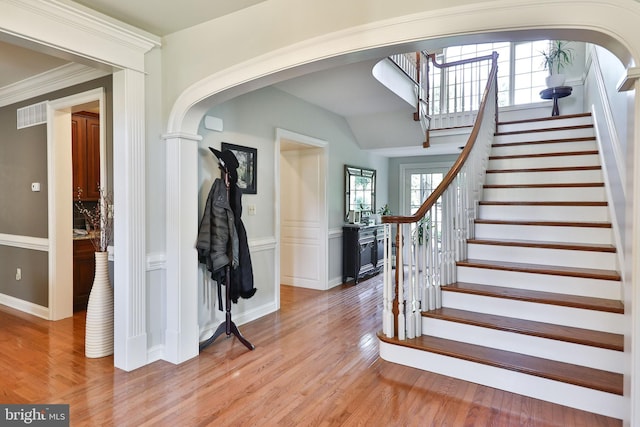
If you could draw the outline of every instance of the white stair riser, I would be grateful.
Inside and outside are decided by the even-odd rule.
[[[553,221],[570,219],[577,222],[584,221],[609,221],[609,212],[607,206],[540,206],[518,205],[479,205],[478,217],[483,219],[502,220],[528,220]]]
[[[483,385],[590,412],[621,419],[626,415],[627,402],[624,397],[608,393],[512,371],[491,366],[401,346],[380,342],[379,354],[382,359],[407,366]]]
[[[519,123],[501,124],[497,127],[499,132],[510,132],[537,129],[554,128],[571,126],[590,125],[592,124],[592,120],[591,116],[585,116],[581,117],[576,117],[550,120],[523,122]]]
[[[567,155],[559,156],[537,157],[528,157],[501,159],[490,159],[488,165],[488,169],[521,169],[545,167],[559,167],[582,166],[600,166],[600,160],[597,154],[589,155]]]
[[[458,341],[537,357],[619,373],[623,373],[624,367],[624,352],[605,349],[562,341],[521,334],[439,319],[423,317],[422,328],[423,333],[440,338]]]
[[[587,278],[581,278],[543,274],[508,271],[462,266],[458,266],[457,271],[457,281],[462,282],[467,282],[480,284],[546,292],[576,295],[582,296],[617,300],[621,300],[621,281],[616,281]]]
[[[442,305],[446,307],[516,318],[594,330],[619,334],[624,333],[624,315],[620,314],[569,307],[545,304],[501,298],[447,291],[443,286],[442,299]]]
[[[493,143],[508,143],[519,142],[540,141],[557,139],[576,138],[592,137],[595,135],[593,127],[589,128],[553,130],[538,132],[532,132],[502,135],[496,135]]]
[[[607,201],[604,187],[550,187],[540,188],[513,187],[509,188],[485,188],[483,191],[483,201],[501,201],[505,202],[530,201],[592,201],[603,202]]]
[[[529,144],[507,145],[492,147],[491,155],[494,156],[523,155],[549,153],[560,153],[577,151],[594,150],[598,149],[597,144],[595,140],[579,141],[553,142],[538,144]],[[493,144],[497,144],[497,140],[494,140]]]
[[[539,184],[572,183],[603,182],[602,169],[596,169],[594,170],[544,171],[516,172],[506,172],[487,170],[485,185],[516,185]]]
[[[484,224],[475,224],[475,238],[509,239],[574,243],[613,244],[613,234],[611,228],[559,226],[523,225],[499,224]]]
[[[588,251],[555,249],[528,247],[491,245],[470,243],[468,246],[468,257],[471,259],[479,259],[512,262],[572,267],[579,268],[588,268],[616,270],[617,257],[615,253],[611,253]]]

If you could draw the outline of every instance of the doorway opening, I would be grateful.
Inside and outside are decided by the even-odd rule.
[[[106,147],[105,126],[104,120],[105,110],[104,90],[99,88],[49,102],[47,115],[48,201],[49,211],[48,218],[49,240],[49,320],[59,320],[73,315],[73,217],[72,138],[72,113],[90,110],[99,115],[100,187],[107,187]]]
[[[325,141],[277,128],[276,143],[276,204],[278,211],[276,217],[277,254],[276,283],[305,288],[324,290],[328,289],[328,219],[326,194],[327,168],[326,150],[328,143]],[[280,305],[279,286],[276,286],[278,309]]]

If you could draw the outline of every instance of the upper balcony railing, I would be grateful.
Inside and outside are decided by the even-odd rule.
[[[413,118],[420,121],[426,134],[426,142],[428,147],[429,135],[429,130],[472,126],[478,112],[482,97],[492,65],[493,55],[455,61],[440,64],[436,60],[436,55],[423,52],[393,55],[389,58],[416,84],[416,111]]]
[[[441,286],[456,282],[456,262],[467,257],[467,239],[473,237],[473,225],[481,196],[488,157],[497,121],[497,53],[491,55],[491,65],[477,110],[472,130],[462,152],[439,186],[426,199],[414,215],[406,216],[384,216],[382,220],[385,225],[384,253],[383,334],[389,338],[396,337],[401,340],[421,335],[421,312],[441,308]],[[394,250],[393,239],[395,233],[395,264],[392,255]]]

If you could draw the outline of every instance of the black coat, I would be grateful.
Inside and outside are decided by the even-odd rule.
[[[237,303],[238,297],[245,299],[251,298],[255,293],[254,281],[250,253],[248,243],[246,230],[241,219],[242,211],[242,204],[241,200],[242,194],[241,190],[237,185],[233,185],[230,190],[230,198],[231,208],[234,214],[234,221],[239,245],[238,262],[238,267],[231,270],[231,281],[230,294],[232,302]]]
[[[251,259],[249,250],[246,230],[241,219],[242,211],[241,190],[235,183],[230,186],[229,197],[227,201],[226,187],[221,179],[216,179],[210,191],[200,224],[197,245],[199,262],[205,264],[213,279],[220,285],[226,284],[226,268],[230,263],[229,276],[229,292],[231,301],[237,303],[239,297],[246,299],[251,298],[255,293]],[[219,307],[222,311],[221,295],[219,288]]]

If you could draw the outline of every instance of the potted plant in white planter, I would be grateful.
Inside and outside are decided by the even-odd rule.
[[[548,51],[542,51],[541,53],[544,58],[544,68],[549,70],[549,75],[546,79],[547,87],[554,87],[563,86],[565,81],[566,77],[561,71],[568,65],[572,64],[574,57],[572,48],[568,46],[569,42],[560,40],[551,41],[551,45]]]

